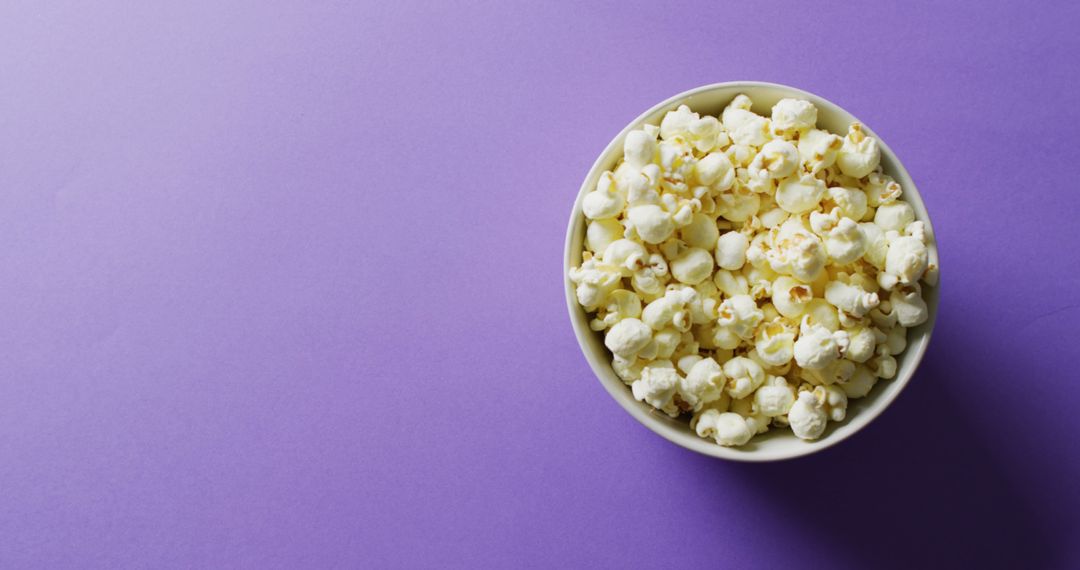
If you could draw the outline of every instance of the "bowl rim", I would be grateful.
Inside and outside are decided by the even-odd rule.
[[[597,380],[617,403],[636,420],[650,430],[668,441],[686,449],[708,456],[740,462],[771,462],[807,456],[833,447],[860,432],[887,409],[905,389],[921,363],[930,342],[935,325],[940,294],[940,253],[929,214],[910,175],[900,160],[883,139],[861,120],[835,103],[819,95],[794,87],[778,83],[755,81],[727,81],[699,86],[674,95],[652,106],[628,123],[605,147],[588,171],[576,196],[566,231],[563,261],[563,279],[569,317],[580,349]],[[844,433],[832,434],[791,451],[742,450],[722,446],[693,434],[678,430],[661,422],[637,401],[628,402],[624,397],[629,388],[620,379],[617,385],[604,379],[603,371],[612,372],[610,362],[599,360],[585,344],[587,335],[596,335],[580,317],[588,314],[577,302],[575,291],[569,276],[573,254],[573,239],[576,227],[583,220],[582,199],[591,188],[589,182],[603,167],[608,157],[630,131],[641,126],[649,117],[661,110],[684,102],[695,95],[716,90],[746,89],[750,91],[759,87],[784,91],[786,97],[802,97],[832,113],[838,113],[862,124],[868,135],[877,138],[883,156],[887,156],[895,167],[889,171],[903,187],[905,200],[916,210],[916,218],[925,222],[927,232],[933,239],[931,246],[938,254],[938,280],[933,287],[923,289],[928,308],[928,320],[922,325],[924,341],[912,348],[910,340],[904,352],[905,361],[913,358],[911,365],[902,376],[898,369],[897,376],[887,382],[896,385],[896,389],[886,394],[879,393],[859,415],[847,418],[844,423],[853,427]]]

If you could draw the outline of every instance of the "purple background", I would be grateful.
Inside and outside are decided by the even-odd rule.
[[[1078,166],[1080,11],[1075,3],[964,3],[869,7],[838,3],[565,4],[342,2],[7,2],[0,10],[0,567],[203,568],[586,566],[878,567],[957,563],[1035,567],[1080,567],[1077,330],[1080,265]],[[847,107],[884,137],[916,177],[936,225],[943,269],[942,301],[934,342],[912,385],[885,415],[852,440],[810,459],[768,465],[736,465],[682,451],[639,426],[606,395],[578,350],[565,312],[560,265],[565,222],[580,181],[601,149],[629,120],[661,99],[700,84],[737,79],[776,81],[808,89]]]

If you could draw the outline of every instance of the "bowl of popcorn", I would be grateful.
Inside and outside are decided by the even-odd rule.
[[[612,140],[587,175],[573,207],[566,238],[564,277],[570,318],[584,355],[608,393],[639,422],[674,443],[704,454],[733,460],[764,461],[791,458],[819,451],[851,436],[880,414],[908,383],[925,352],[937,313],[938,254],[929,217],[912,179],[888,146],[852,114],[819,96],[784,85],[754,82],[734,82],[703,86],[672,97],[642,114]]]

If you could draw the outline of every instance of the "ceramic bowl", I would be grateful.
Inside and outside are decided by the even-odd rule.
[[[571,323],[583,353],[599,381],[620,406],[643,425],[673,443],[702,454],[735,461],[769,461],[793,458],[818,452],[851,437],[883,412],[908,384],[925,353],[936,318],[939,287],[923,287],[924,297],[929,309],[929,319],[923,324],[909,330],[907,349],[897,357],[897,374],[892,380],[880,380],[867,397],[850,401],[845,421],[830,424],[825,434],[816,441],[804,441],[795,437],[789,429],[772,428],[769,432],[756,436],[745,446],[733,448],[719,446],[714,441],[701,438],[690,429],[687,414],[676,420],[633,398],[629,387],[621,381],[611,367],[612,356],[603,343],[603,335],[588,328],[589,317],[576,300],[573,286],[567,274],[570,268],[580,264],[586,225],[582,210],[582,200],[585,194],[595,188],[600,174],[614,168],[622,156],[623,140],[628,132],[645,124],[658,125],[664,114],[684,104],[695,112],[718,116],[726,105],[740,92],[752,98],[754,112],[769,116],[773,105],[782,98],[801,98],[811,101],[818,108],[818,127],[844,136],[850,123],[858,121],[867,127],[866,132],[880,141],[882,169],[903,187],[903,199],[912,205],[917,219],[924,222],[930,236],[934,236],[926,208],[911,177],[888,145],[865,123],[835,104],[819,96],[789,86],[758,82],[728,82],[702,86],[676,95],[652,107],[628,124],[603,150],[586,176],[573,205],[566,236],[564,258],[564,285]],[[931,240],[930,249],[936,250],[936,240]]]

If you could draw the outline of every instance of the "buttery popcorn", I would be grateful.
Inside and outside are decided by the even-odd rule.
[[[622,238],[625,230],[621,224],[615,219],[593,220],[588,225],[586,233],[585,244],[588,250],[595,254],[602,252],[612,243],[617,240]]]
[[[771,110],[772,124],[777,134],[786,135],[794,135],[813,128],[817,121],[817,109],[809,101],[787,98],[779,101]]]
[[[760,413],[769,417],[775,417],[787,414],[790,410],[795,400],[795,392],[783,376],[772,376],[754,393],[754,407]]]
[[[700,410],[704,405],[721,398],[724,392],[725,378],[720,365],[712,358],[704,358],[699,360],[689,368],[685,377],[679,377],[678,394],[686,406],[696,411]]]
[[[876,139],[865,135],[859,123],[853,123],[849,128],[849,132],[844,139],[836,159],[836,163],[842,173],[853,178],[862,178],[874,170],[878,165],[880,158],[880,150]]]
[[[811,282],[820,274],[826,263],[827,257],[822,241],[804,226],[801,218],[792,218],[787,221],[775,232],[770,231],[771,247],[765,254],[772,270],[779,274],[790,275],[804,282]]]
[[[805,316],[801,326],[798,339],[795,343],[793,349],[794,357],[799,366],[804,369],[823,369],[841,356],[848,343],[847,335],[843,332],[832,332],[822,325],[811,323],[810,316]]]
[[[715,245],[714,243],[716,263],[720,268],[730,270],[736,270],[741,268],[746,260],[746,253],[749,246],[749,240],[745,235],[739,232],[729,231],[719,237]]]
[[[812,441],[826,433],[829,422],[845,421],[849,399],[866,397],[879,381],[895,377],[898,357],[907,347],[907,331],[929,319],[923,288],[937,285],[938,260],[932,237],[906,200],[899,184],[882,171],[880,143],[855,122],[841,135],[817,128],[817,109],[808,101],[791,98],[776,102],[769,116],[757,114],[749,97],[738,95],[717,117],[698,113],[683,105],[667,113],[659,123],[628,132],[620,164],[600,176],[596,186],[581,199],[586,228],[581,264],[567,272],[578,301],[591,315],[590,328],[603,336],[616,374],[628,385],[634,398],[672,417],[689,414],[691,430],[723,446],[740,446],[771,427],[788,428],[799,438]]]
[[[786,178],[781,181],[776,191],[775,200],[782,209],[792,214],[799,214],[807,212],[817,207],[826,191],[826,186],[824,181],[806,172]]]
[[[678,416],[677,409],[672,400],[676,391],[679,378],[676,370],[669,361],[656,361],[645,366],[642,370],[641,377],[631,385],[632,392],[636,400],[643,401],[673,416]]]
[[[819,438],[823,433],[826,427],[828,419],[828,413],[821,402],[816,398],[812,392],[800,392],[799,397],[792,406],[787,416],[789,424],[794,434],[801,439],[810,440]]]

